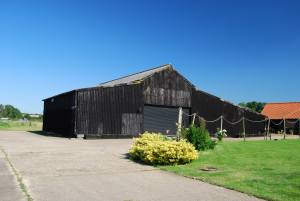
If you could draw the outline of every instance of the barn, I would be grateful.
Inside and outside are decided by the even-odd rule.
[[[67,137],[74,137],[83,136],[86,138],[123,138],[136,136],[145,131],[149,131],[160,132],[169,135],[175,135],[176,131],[176,124],[178,117],[178,108],[183,107],[183,125],[188,126],[192,120],[189,114],[195,113],[207,120],[207,127],[212,134],[221,126],[218,118],[222,115],[225,119],[223,128],[229,129],[229,134],[236,137],[241,135],[242,131],[240,123],[232,125],[230,122],[234,122],[244,117],[254,120],[264,120],[265,116],[240,107],[198,89],[189,81],[175,70],[172,65],[167,64],[141,72],[133,74],[100,84],[96,87],[77,89],[44,99],[44,107],[43,130],[47,132],[60,133]],[[246,126],[248,134],[256,134],[264,132],[265,128],[265,124],[253,125],[249,121]],[[200,123],[196,118],[196,123]]]

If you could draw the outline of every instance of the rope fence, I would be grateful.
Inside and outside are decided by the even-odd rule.
[[[283,123],[283,139],[286,139],[286,134],[287,125],[285,124],[292,124],[294,125],[298,123],[300,124],[300,119],[293,121],[288,120],[284,119],[279,122],[271,119],[266,118],[261,120],[255,120],[249,119],[245,117],[241,117],[240,119],[235,121],[231,121],[226,118],[222,115],[212,120],[207,120],[196,113],[190,114],[186,113],[181,109],[183,108],[179,108],[179,115],[181,115],[178,120],[182,119],[183,114],[184,115],[188,117],[192,118],[192,120],[191,124],[194,125],[197,118],[199,122],[204,121],[209,128],[211,124],[215,124],[218,123],[219,125],[214,126],[215,130],[219,129],[222,130],[226,127],[225,125],[227,124],[231,126],[231,127],[236,126],[238,126],[238,128],[244,139],[245,142],[246,138],[246,122],[254,124],[260,124],[261,127],[263,131],[263,136],[266,141],[269,137],[270,141],[272,139],[272,135],[270,131],[270,128],[271,124],[275,126],[281,126]],[[298,126],[299,128],[298,133],[300,139],[300,126]],[[181,123],[183,122],[178,121],[178,126],[179,124],[181,129]],[[249,132],[248,135],[250,134]]]

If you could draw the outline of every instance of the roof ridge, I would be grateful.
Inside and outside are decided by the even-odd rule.
[[[98,84],[98,86],[103,85],[110,82],[118,80],[132,76],[143,73],[145,73],[145,72],[157,69],[169,66],[169,67],[173,67],[172,66],[171,64],[165,64],[161,65],[157,67],[153,67],[149,69],[145,70],[135,73],[124,76],[111,80]]]

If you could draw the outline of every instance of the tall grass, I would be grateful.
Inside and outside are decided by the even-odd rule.
[[[15,131],[32,131],[41,130],[42,128],[42,122],[40,121],[33,121],[23,122],[15,120],[10,120],[6,121],[0,121],[0,130]]]

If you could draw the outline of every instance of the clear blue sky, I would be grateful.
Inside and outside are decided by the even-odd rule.
[[[85,0],[79,1],[45,0],[29,1],[0,0],[0,103],[15,105],[24,112],[37,113],[44,111],[42,99],[63,92],[77,88],[93,86],[105,81],[166,63],[170,63],[200,89],[236,103],[255,100],[268,102],[287,101],[300,101],[299,83],[300,79],[300,1],[281,0],[215,1],[210,0],[204,1],[162,1],[147,0],[91,1]]]

